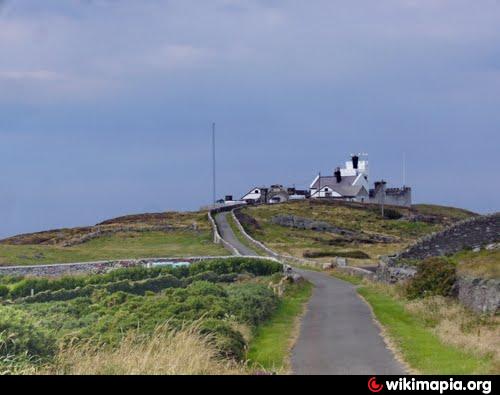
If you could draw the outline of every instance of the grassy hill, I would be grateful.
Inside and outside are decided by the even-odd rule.
[[[112,219],[90,227],[59,229],[15,236],[0,241],[0,265],[17,264],[30,264],[63,263],[100,260],[134,258],[202,255],[206,256],[227,255],[227,250],[220,246],[212,243],[212,235],[206,212],[190,212],[184,213],[168,212],[161,213],[133,215]]]
[[[430,205],[416,205],[410,209],[390,207],[386,209],[387,218],[382,218],[379,208],[374,205],[363,205],[338,202],[319,202],[310,200],[291,202],[284,204],[247,207],[243,210],[240,219],[247,231],[257,239],[267,244],[270,248],[299,257],[315,258],[319,261],[329,260],[334,256],[345,256],[351,258],[350,263],[363,265],[375,263],[380,255],[392,254],[403,249],[417,239],[429,233],[437,231],[454,222],[476,214],[464,210],[447,207]],[[284,226],[276,223],[275,218],[284,215],[293,216],[297,218],[323,222],[338,228],[339,232],[328,232]]]

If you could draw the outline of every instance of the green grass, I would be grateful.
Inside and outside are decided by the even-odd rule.
[[[10,245],[4,244],[0,245],[0,265],[16,264],[18,265],[81,262],[88,261],[136,258],[180,256],[205,256],[228,255],[227,251],[222,247],[213,243],[211,233],[207,231],[181,231],[163,232],[154,231],[150,232],[135,232],[119,233],[94,239],[82,244],[70,247],[42,245]]]
[[[412,206],[412,209],[423,215],[432,215],[436,216],[443,217],[453,220],[460,220],[468,218],[477,214],[470,211],[463,209],[452,207],[436,205],[428,204],[418,204]]]
[[[378,212],[372,209],[355,207],[339,204],[325,204],[309,201],[302,201],[276,205],[269,205],[244,208],[242,212],[254,218],[261,228],[256,229],[246,223],[245,228],[248,233],[274,250],[287,253],[301,258],[305,251],[320,251],[326,248],[337,248],[361,250],[372,258],[354,260],[363,263],[375,263],[379,255],[388,255],[398,252],[420,237],[427,234],[441,229],[442,225],[416,221],[394,220],[383,219]],[[271,218],[278,215],[291,215],[326,222],[335,226],[353,231],[357,231],[395,237],[394,243],[353,243],[341,235],[336,235],[331,233],[285,227],[272,223]]]
[[[363,283],[363,279],[361,276],[357,276],[346,273],[339,270],[335,270],[331,272],[332,276],[355,285],[359,285]]]
[[[440,374],[444,375],[475,374],[488,373],[491,365],[491,359],[486,357],[480,357],[465,352],[458,348],[442,343],[436,335],[417,317],[405,310],[403,301],[399,301],[382,291],[368,285],[357,290],[371,305],[378,320],[386,330],[388,335],[402,355],[404,359],[411,367],[424,374]]]
[[[257,248],[247,240],[244,236],[240,231],[232,215],[228,213],[227,218],[227,220],[229,225],[238,241],[248,248],[255,252],[255,255],[260,256],[266,256],[267,254],[259,248]]]
[[[304,310],[304,305],[309,299],[312,293],[312,284],[308,283],[299,285],[294,285],[286,291],[285,295],[278,308],[269,321],[257,328],[253,338],[249,346],[247,357],[251,364],[256,367],[261,367],[270,370],[281,371],[290,369],[288,360],[290,349],[297,323],[297,319]]]

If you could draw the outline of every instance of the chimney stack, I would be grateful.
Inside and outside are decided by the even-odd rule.
[[[353,155],[352,157],[352,161],[353,167],[354,169],[358,169],[359,160],[359,156],[357,155]]]
[[[334,173],[335,178],[336,176],[337,183],[340,183],[342,179],[340,168],[339,169],[338,167]]]

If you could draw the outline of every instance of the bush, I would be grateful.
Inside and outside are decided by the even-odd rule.
[[[30,359],[35,357],[42,358],[51,356],[55,351],[55,340],[35,325],[31,318],[28,314],[5,307],[0,307],[0,358],[16,356],[22,356]]]
[[[213,335],[213,339],[211,341],[222,356],[235,359],[239,361],[243,360],[246,343],[241,333],[232,329],[230,325],[220,320],[212,319],[204,320],[200,327],[201,334],[209,334]]]
[[[236,317],[238,321],[247,323],[252,325],[256,325],[269,318],[278,305],[279,301],[270,288],[261,284],[247,283],[247,284],[228,286],[229,304],[229,312]]]
[[[396,209],[386,208],[384,210],[384,218],[386,219],[393,220],[397,220],[402,218],[403,216],[403,214],[397,210]]]
[[[132,282],[125,280],[99,285],[88,285],[84,287],[72,289],[62,289],[55,291],[46,291],[27,297],[18,300],[17,302],[32,303],[55,301],[61,301],[68,300],[80,297],[89,297],[96,291],[102,290],[108,293],[123,292],[138,295],[143,295],[149,291],[157,293],[167,288],[178,287],[182,285],[181,281],[171,275],[167,274],[159,277],[155,278]]]
[[[0,298],[4,298],[8,296],[9,292],[9,288],[8,287],[4,285],[0,285]]]
[[[23,279],[13,284],[9,296],[13,299],[30,296],[32,288],[36,294],[46,291],[71,290],[78,288],[84,288],[88,286],[153,279],[160,276],[171,275],[181,279],[192,277],[186,284],[199,280],[229,282],[234,280],[236,274],[247,272],[259,276],[272,274],[282,270],[281,264],[273,261],[242,258],[233,258],[231,259],[221,259],[202,261],[187,266],[175,267],[168,266],[155,268],[147,268],[142,266],[127,268],[117,269],[104,274],[97,274],[85,276],[68,276],[57,279],[37,278],[29,278]]]
[[[303,257],[308,258],[334,257],[343,257],[357,259],[370,259],[370,256],[364,252],[359,250],[347,251],[323,250],[317,251],[306,251],[303,253]]]
[[[436,257],[426,259],[420,263],[416,274],[408,283],[406,287],[406,294],[408,298],[413,299],[426,296],[451,296],[453,292],[453,287],[456,281],[456,267],[443,258]]]

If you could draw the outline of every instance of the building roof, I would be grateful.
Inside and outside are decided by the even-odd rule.
[[[311,189],[317,189],[321,188],[322,191],[326,186],[340,195],[344,197],[353,197],[361,195],[368,195],[368,193],[364,187],[360,185],[353,186],[352,183],[356,180],[357,176],[348,176],[342,177],[341,182],[337,182],[336,176],[324,176],[326,177],[317,178],[313,184],[311,185]]]
[[[338,183],[335,176],[323,176],[315,178],[316,179],[311,186],[311,189],[317,189],[320,187],[322,188],[326,186],[330,187],[335,191],[337,187],[348,186],[352,186],[353,182],[356,180],[357,176],[343,176],[340,183]]]

